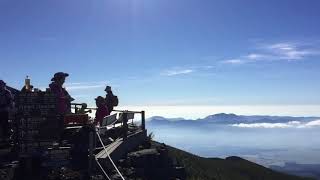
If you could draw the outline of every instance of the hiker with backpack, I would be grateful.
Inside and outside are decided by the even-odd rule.
[[[13,107],[13,97],[11,93],[6,87],[6,83],[2,80],[0,80],[0,114],[1,136],[2,140],[6,140],[9,136],[9,114],[10,109]]]
[[[106,86],[105,90],[107,94],[106,93],[106,98],[105,98],[107,105],[109,113],[111,113],[112,112],[114,107],[117,106],[118,106],[118,97],[114,95],[112,91],[110,86]]]

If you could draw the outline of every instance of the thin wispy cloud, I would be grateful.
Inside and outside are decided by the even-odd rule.
[[[193,66],[183,67],[175,67],[169,68],[165,70],[160,73],[163,76],[174,76],[190,74],[195,73],[207,72],[214,68],[216,66],[210,65],[191,65]]]
[[[200,71],[212,69],[216,66],[210,65],[193,65],[195,66],[190,66],[190,69],[192,69],[196,71]]]
[[[216,66],[208,65],[207,66],[203,66],[204,69],[211,69],[215,67]]]
[[[102,85],[82,85],[78,86],[80,85],[70,86],[66,86],[66,89],[69,90],[76,90],[91,89],[102,88],[106,86],[104,85],[100,84]]]
[[[107,85],[111,85],[106,81],[99,81],[97,82],[68,82],[63,85],[68,91],[87,90],[85,89],[95,89],[102,88],[102,89]],[[47,86],[40,86],[40,88],[38,89],[44,90],[49,87]],[[111,86],[115,87],[118,85],[113,85]]]
[[[65,88],[70,91],[82,90],[93,89],[100,89],[98,88],[103,89],[107,84],[108,83],[104,81],[101,81],[97,82],[73,82],[67,83],[65,84]]]
[[[270,57],[273,57],[274,59],[293,60],[305,59],[306,58],[310,56],[317,55],[319,54],[318,50],[315,49],[318,47],[306,47],[305,45],[297,43],[292,43],[289,42],[285,43],[279,43],[268,45],[266,45],[263,49],[270,53]]]
[[[254,60],[259,60],[268,58],[269,56],[265,54],[252,53],[247,55],[246,54],[245,59]]]
[[[98,85],[102,84],[106,84],[109,82],[105,81],[95,81],[91,82],[67,82],[63,85],[68,86],[76,86],[80,85],[78,86],[85,85],[91,85],[89,84],[94,85],[100,84]]]
[[[239,57],[224,60],[220,61],[223,63],[230,64],[242,64],[258,62],[265,61],[278,61],[282,60],[291,61],[302,60],[306,59],[310,57],[319,56],[320,54],[320,46],[316,43],[311,43],[305,44],[307,43],[289,42],[279,42],[277,43],[270,43],[260,44],[255,47],[251,52],[245,55],[239,55]]]
[[[222,61],[223,63],[228,64],[241,64],[246,63],[246,61],[241,59],[230,59]]]
[[[188,74],[192,73],[195,71],[192,69],[183,69],[179,70],[167,70],[161,73],[161,75],[166,76],[174,76]]]

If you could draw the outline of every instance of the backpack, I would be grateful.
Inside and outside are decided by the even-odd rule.
[[[118,106],[119,101],[117,96],[113,96],[112,99],[112,106]]]

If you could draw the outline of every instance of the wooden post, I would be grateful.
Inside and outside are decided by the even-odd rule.
[[[127,138],[128,124],[127,112],[124,112],[123,115],[123,139],[126,139]]]
[[[92,173],[92,167],[93,167],[92,163],[93,163],[94,156],[93,152],[95,148],[94,146],[95,142],[94,143],[95,139],[95,135],[94,131],[91,131],[89,134],[89,151],[88,166],[88,173],[90,177]]]
[[[141,123],[142,129],[143,130],[145,130],[145,111],[141,111],[142,125]]]

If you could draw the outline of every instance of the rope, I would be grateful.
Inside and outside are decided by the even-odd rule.
[[[99,133],[97,132],[99,131],[96,131],[97,137],[98,135],[99,140],[103,147],[110,161],[118,173],[122,179],[122,180],[126,180],[124,178],[116,166],[109,154],[101,138]]]
[[[99,162],[97,158],[95,158],[96,161],[98,165],[104,174],[107,178],[108,180],[112,180],[110,178],[104,170],[100,163]]]

